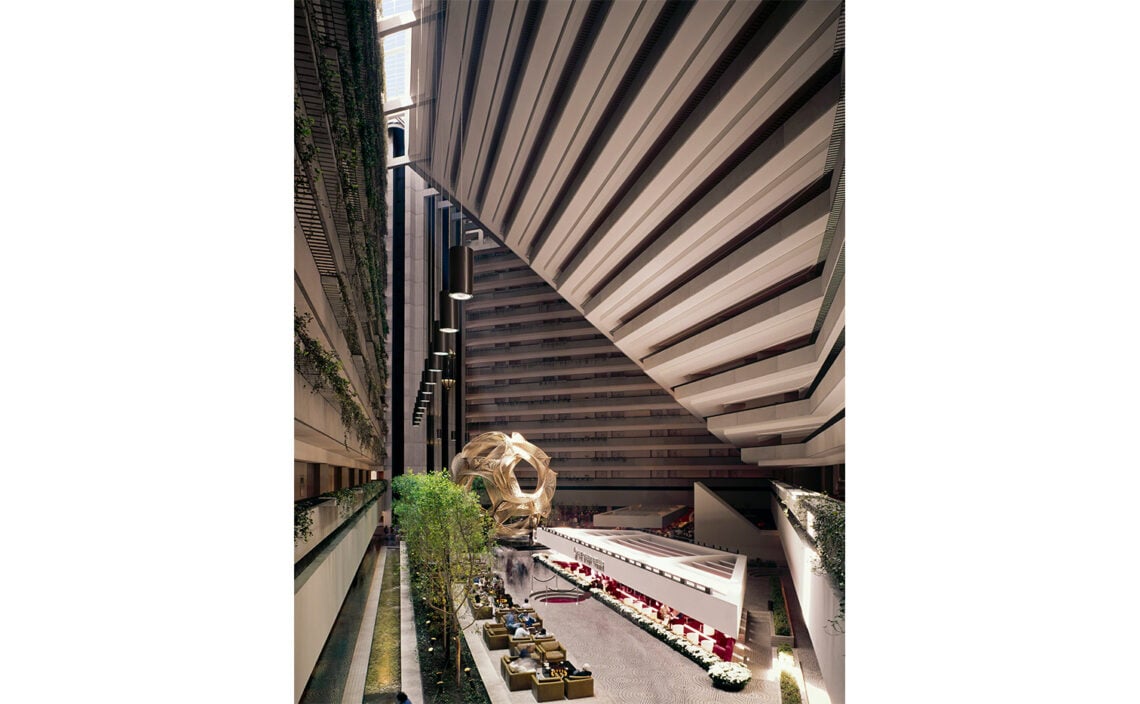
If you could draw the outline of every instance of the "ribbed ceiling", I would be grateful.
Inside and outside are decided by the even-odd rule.
[[[531,385],[543,356],[562,358],[568,350],[607,370],[617,363],[598,351],[611,342],[706,429],[739,449],[745,462],[771,467],[844,463],[843,133],[844,129],[842,2],[742,2],[713,3],[604,2],[421,2],[412,39],[414,108],[409,112],[410,163],[523,260],[517,268],[506,258],[482,257],[481,291],[466,307],[473,356],[495,353],[500,320],[513,337],[508,344],[532,346],[536,357],[512,363]],[[511,401],[471,405],[473,423],[536,407],[527,395]],[[618,412],[602,403],[593,413]]]

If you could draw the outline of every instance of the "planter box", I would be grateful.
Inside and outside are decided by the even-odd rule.
[[[351,509],[346,515],[342,516],[335,499],[330,498],[310,509],[312,520],[309,540],[295,543],[294,552],[294,562],[296,563],[347,520],[351,518],[363,506],[363,491],[359,491]]]

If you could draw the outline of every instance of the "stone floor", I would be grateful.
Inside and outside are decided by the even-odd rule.
[[[422,682],[416,638],[415,624],[411,599],[411,590],[406,546],[402,541],[399,545],[401,605],[401,677],[402,689],[408,696],[412,704],[424,704],[425,700],[422,693]]]
[[[715,689],[703,668],[623,618],[593,598],[577,603],[537,603],[532,605],[542,617],[546,628],[566,647],[568,659],[576,665],[589,664],[595,680],[595,697],[580,700],[587,703],[651,702],[657,704],[687,704],[691,702],[764,702],[779,703],[778,684],[763,677],[755,677],[742,693],[730,693]],[[569,583],[539,563],[532,563],[527,552],[500,551],[497,568],[504,575],[508,560],[516,567],[505,584],[517,603],[522,603],[531,592],[549,588],[572,588]],[[499,658],[506,650],[487,652],[479,635],[482,622],[477,622],[470,630],[468,642],[492,699],[497,704],[523,704],[535,701],[529,690],[508,692],[499,672]]]

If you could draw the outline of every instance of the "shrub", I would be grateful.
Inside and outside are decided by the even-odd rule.
[[[813,529],[815,533],[815,542],[819,558],[819,568],[830,577],[835,588],[840,592],[845,591],[845,504],[827,497],[812,497],[804,502],[813,515]]]
[[[464,674],[461,688],[457,690],[452,675],[443,675],[448,671],[454,671],[454,650],[447,656],[442,640],[445,636],[440,620],[434,617],[425,600],[425,596],[413,581],[412,588],[413,615],[416,625],[416,638],[419,655],[423,690],[426,700],[438,704],[490,704],[491,701],[469,649],[463,646],[461,657]],[[453,638],[455,633],[451,630],[448,637]]]
[[[792,646],[785,644],[780,644],[777,649],[779,654],[784,654],[793,655],[793,650]]]
[[[791,632],[790,625],[783,594],[779,579],[775,577],[770,579],[771,585],[771,599],[774,605],[773,614],[773,624],[775,629],[776,635],[785,636],[790,636]]]
[[[800,692],[797,682],[788,672],[783,671],[780,678],[781,700],[782,704],[802,704]]]

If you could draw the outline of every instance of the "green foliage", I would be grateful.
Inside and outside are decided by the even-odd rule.
[[[782,671],[780,678],[781,700],[782,704],[802,704],[800,692],[797,682],[787,671]]]
[[[295,97],[295,146],[299,158],[303,164],[308,165],[319,151],[312,141],[312,129],[315,123],[314,119],[305,115],[300,99]]]
[[[443,623],[427,605],[422,595],[413,583],[412,594],[413,614],[416,626],[416,636],[423,690],[425,700],[434,704],[491,704],[490,698],[469,650],[464,648],[461,655],[462,676],[458,687],[450,676],[445,677],[444,673],[455,669],[455,659],[443,646],[445,635]]]
[[[818,569],[829,576],[833,585],[840,595],[839,614],[828,622],[836,632],[843,632],[845,623],[845,503],[821,495],[802,500],[805,506],[811,513],[816,551],[819,557]]]
[[[776,635],[783,636],[791,636],[790,624],[785,601],[779,578],[777,577],[771,577],[771,599],[774,603],[773,616],[773,624],[775,629]]]
[[[385,562],[372,644],[364,688],[365,702],[375,701],[377,697],[386,697],[379,701],[392,701],[401,684],[400,658],[401,637],[400,564],[397,552],[389,552]]]
[[[425,474],[406,474],[393,479],[393,509],[400,535],[406,543],[412,584],[424,600],[424,604],[442,625],[441,644],[446,655],[450,653],[451,642],[449,634],[460,632],[459,612],[473,588],[473,578],[483,573],[485,563],[490,557],[493,540],[494,522],[481,507],[475,495],[452,482],[448,473],[444,471]],[[454,668],[454,660],[448,658],[448,667]]]
[[[311,537],[312,518],[311,511],[313,506],[302,503],[295,503],[295,531],[294,538],[295,544],[306,541]]]
[[[357,506],[357,500],[362,499],[359,507],[363,507],[375,499],[387,489],[387,482],[382,479],[361,485],[357,487],[346,488],[321,494],[322,497],[335,499],[338,509],[338,514],[342,519],[352,514]]]
[[[780,644],[777,649],[779,654],[784,654],[793,655],[793,650],[792,646],[785,644]]]
[[[387,131],[380,99],[383,89],[382,55],[375,22],[376,4],[373,0],[350,0],[340,7],[316,9],[311,0],[302,0],[313,42],[321,51],[317,63],[321,99],[318,107],[324,126],[321,132],[330,138],[337,171],[325,180],[324,192],[335,200],[334,206],[342,209],[348,228],[340,239],[345,270],[337,274],[345,314],[342,329],[351,352],[364,358],[362,401],[369,404],[379,432],[375,446],[369,448],[378,461],[386,455],[383,440],[389,433],[386,417],[389,370],[386,348],[389,329],[385,291],[387,286],[389,257],[386,247],[387,207],[384,196],[387,186]],[[304,144],[313,125],[306,123],[303,104],[297,109],[296,139]],[[329,19],[343,10],[347,25],[347,45],[339,37],[345,26]],[[298,147],[303,162],[307,153]]]
[[[356,506],[358,497],[364,497],[360,503],[361,509],[387,490],[388,484],[386,480],[380,479],[363,484],[357,487],[326,492],[318,496],[305,499],[295,502],[295,544],[309,540],[312,535],[312,510],[326,499],[332,499],[336,501],[339,517],[344,518],[352,514]]]
[[[314,391],[329,389],[335,398],[343,425],[356,435],[362,448],[371,452],[375,459],[382,459],[382,443],[373,428],[372,422],[359,403],[355,392],[348,381],[342,374],[342,364],[335,354],[324,349],[320,342],[307,332],[307,325],[313,319],[310,314],[298,315],[295,310],[295,370],[302,375]],[[348,442],[346,434],[345,443],[347,448]]]
[[[785,514],[804,531],[814,544],[818,559],[815,570],[828,576],[839,597],[839,611],[836,617],[829,621],[833,631],[844,632],[845,614],[845,503],[820,493],[799,489],[780,497],[785,506]]]
[[[338,513],[341,518],[345,518],[352,513],[360,493],[352,488],[346,488],[326,493],[325,495],[334,499],[337,505]]]
[[[831,579],[836,589],[841,592],[845,591],[845,504],[827,497],[819,496],[803,500],[807,509],[811,512],[815,543],[820,560],[820,567]]]

